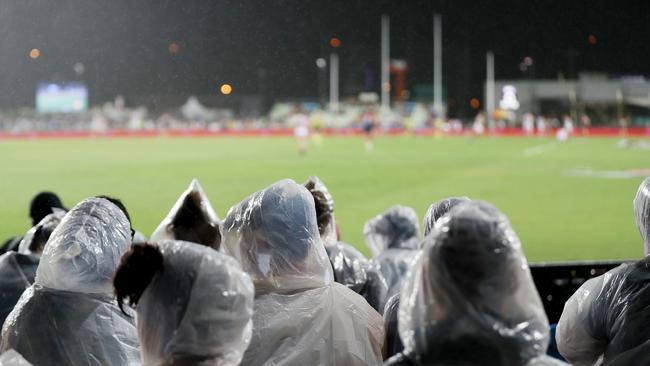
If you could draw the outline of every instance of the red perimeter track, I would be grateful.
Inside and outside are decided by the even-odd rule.
[[[272,130],[248,129],[250,130],[224,131],[194,130],[155,130],[147,131],[113,130],[105,132],[73,131],[42,131],[23,133],[16,133],[0,132],[0,140],[44,139],[77,138],[118,138],[133,137],[137,138],[150,137],[286,137],[293,136],[292,129]],[[637,127],[629,128],[625,131],[615,127],[594,127],[584,131],[578,128],[572,136],[593,137],[645,137],[650,138],[650,128]],[[419,129],[413,133],[409,132],[404,129],[393,129],[380,133],[383,135],[396,136],[413,134],[419,136],[432,136],[435,132],[431,129]],[[323,129],[323,134],[327,136],[364,136],[363,130],[351,129]],[[483,136],[512,137],[522,137],[527,135],[519,128],[511,128],[500,130],[493,134]],[[461,133],[448,133],[447,136],[472,136],[471,131],[467,130]],[[550,137],[555,135],[555,130],[551,130],[545,136]]]

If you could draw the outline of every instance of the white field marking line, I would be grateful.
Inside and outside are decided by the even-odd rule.
[[[568,171],[566,175],[577,177],[593,178],[616,179],[628,179],[633,178],[644,177],[646,176],[639,172],[625,171],[597,171],[590,168],[584,169],[576,169]]]
[[[556,142],[551,142],[543,144],[527,148],[523,151],[523,155],[527,157],[537,155],[539,155],[545,152],[554,148],[557,144]]]

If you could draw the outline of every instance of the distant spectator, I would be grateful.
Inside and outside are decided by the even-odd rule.
[[[42,219],[38,224],[30,229],[21,241],[18,251],[10,251],[0,256],[0,323],[3,323],[9,313],[13,310],[24,290],[33,284],[39,262],[40,256],[51,234],[61,220],[64,215],[63,211],[51,214]]]
[[[32,220],[32,226],[36,226],[44,217],[54,212],[53,209],[59,209],[64,211],[68,211],[63,205],[59,197],[55,193],[44,191],[37,194],[32,200],[30,204],[30,216]]]
[[[31,225],[35,226],[46,216],[58,210],[65,212],[66,210],[58,196],[54,193],[47,191],[42,191],[34,196],[30,202],[29,213],[32,222]],[[0,254],[10,251],[17,251],[22,238],[20,235],[6,240],[0,248]]]

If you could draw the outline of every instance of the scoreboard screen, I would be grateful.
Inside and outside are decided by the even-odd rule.
[[[37,87],[36,100],[36,108],[39,113],[76,113],[86,111],[88,107],[88,91],[85,85],[81,83],[39,83]]]

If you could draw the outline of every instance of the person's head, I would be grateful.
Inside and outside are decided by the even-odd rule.
[[[186,191],[183,192],[167,215],[152,234],[150,239],[153,243],[165,240],[180,240],[208,246],[214,249],[219,249],[221,241],[220,227],[220,221],[201,186],[195,178],[190,184]]]
[[[637,227],[644,242],[644,252],[646,256],[650,255],[650,178],[646,178],[639,187],[635,198],[633,202]]]
[[[55,210],[57,211],[46,216],[35,226],[30,229],[23,238],[19,246],[18,251],[19,253],[40,255],[43,251],[46,244],[53,231],[63,218],[66,213],[62,210]]]
[[[99,195],[95,197],[107,200],[112,203],[120,209],[124,214],[129,222],[129,225],[131,233],[131,237],[132,239],[135,234],[135,230],[133,229],[131,219],[127,209],[123,202],[120,199],[113,197],[105,195]]]
[[[121,257],[120,262],[113,278],[113,285],[118,305],[122,311],[126,314],[123,307],[124,303],[128,301],[129,305],[135,307],[146,288],[156,274],[164,269],[163,257],[157,245],[145,244],[133,246]]]
[[[316,212],[313,198],[306,188],[289,179],[278,182],[267,188],[252,195],[229,210],[223,225],[223,240],[225,251],[239,260],[244,270],[252,275],[257,285],[262,283],[276,290],[322,285],[332,281],[331,267],[319,235],[316,219]]]
[[[201,196],[196,192],[190,192],[184,199],[182,204],[179,209],[171,220],[168,229],[172,232],[175,239],[204,245],[215,249],[219,249],[221,238],[219,230],[218,223],[212,222],[201,208]]]
[[[403,284],[399,314],[399,331],[407,352],[425,359],[429,362],[442,364],[463,361],[468,364],[473,364],[488,357],[496,364],[523,364],[543,354],[548,343],[548,323],[541,300],[537,292],[518,238],[506,216],[490,204],[479,201],[468,201],[458,205],[441,218],[430,235],[425,238],[422,252]]]
[[[122,254],[126,252],[131,245],[131,234],[130,223],[127,217],[121,209],[109,200],[95,197],[87,199],[79,203],[64,216],[60,223],[53,231],[44,250],[37,270],[35,283],[48,288],[65,291],[89,293],[110,293],[112,288],[111,283],[114,271]]]
[[[132,247],[122,258],[114,278],[114,290],[120,307],[127,301],[137,310],[138,328],[143,364],[160,364],[164,361],[191,360],[195,362],[218,361],[214,364],[239,364],[251,337],[254,294],[253,284],[234,259],[207,247],[179,241],[164,241],[157,245],[146,244]]]
[[[371,250],[374,257],[389,249],[395,248],[408,249],[417,249],[419,241],[419,227],[417,215],[414,209],[406,206],[397,205],[390,208],[383,213],[366,222],[364,226],[364,235],[366,244]]]
[[[43,191],[34,196],[31,201],[30,205],[29,214],[32,221],[32,226],[36,226],[44,217],[54,212],[53,209],[56,208],[61,210],[66,211],[59,197],[54,193],[47,191]]]
[[[431,204],[426,213],[424,219],[424,236],[426,236],[432,231],[436,221],[452,209],[452,208],[461,203],[470,201],[470,199],[466,197],[450,197],[438,201]]]
[[[329,191],[322,181],[317,176],[312,176],[303,184],[312,195],[314,199],[315,205],[317,222],[320,235],[325,245],[332,245],[336,243],[337,239],[336,226],[333,213],[334,211],[334,203],[333,198]]]

